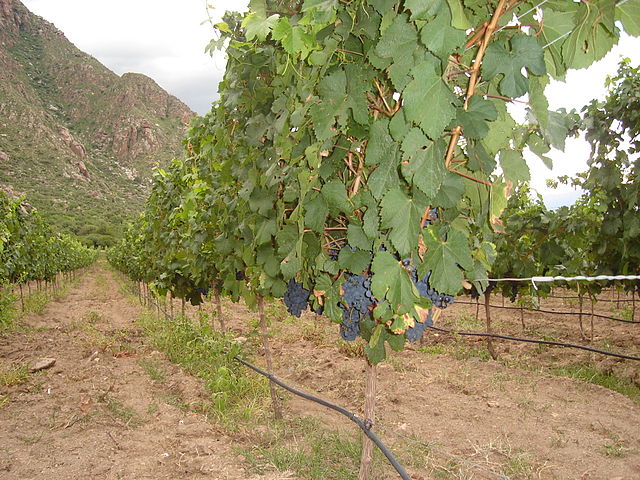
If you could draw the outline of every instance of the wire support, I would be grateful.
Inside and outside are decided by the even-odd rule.
[[[522,342],[564,347],[584,350],[608,356],[624,359],[640,361],[640,356],[636,356],[616,353],[582,345],[559,342],[517,337],[483,332],[462,332],[445,329],[433,326],[427,326],[427,328],[443,333],[454,335],[466,336],[485,337],[500,339],[505,340]]]
[[[571,315],[576,316],[581,314],[578,312],[572,312],[556,311],[540,309],[535,309],[523,307],[494,305],[490,305],[491,308],[514,310],[525,310],[529,312],[533,312],[562,315]],[[591,314],[590,312],[584,312],[580,315],[587,317],[591,316],[619,322],[633,324],[640,324],[640,321],[623,319],[595,313]],[[477,305],[476,302],[458,301],[454,302],[463,305]]]

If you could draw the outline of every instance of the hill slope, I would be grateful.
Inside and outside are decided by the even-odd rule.
[[[0,184],[10,185],[15,191],[28,194],[31,203],[46,214],[53,224],[82,236],[90,242],[108,245],[124,220],[137,212],[147,195],[151,168],[157,162],[162,164],[181,152],[181,139],[185,126],[195,114],[183,103],[163,90],[151,79],[143,75],[130,73],[119,76],[73,45],[51,24],[30,12],[17,0],[0,0]]]

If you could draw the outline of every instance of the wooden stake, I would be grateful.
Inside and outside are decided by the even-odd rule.
[[[269,336],[264,308],[264,297],[259,294],[258,301],[259,319],[263,343],[263,347],[267,365],[267,370],[271,375],[273,372],[272,355],[269,342]],[[283,418],[281,406],[274,384],[269,382],[270,391],[274,413],[274,417],[279,420]]]
[[[20,291],[21,309],[23,313],[25,310],[23,292],[23,288],[22,284],[19,284]]]
[[[586,340],[586,336],[584,332],[583,324],[583,320],[582,316],[583,312],[583,305],[582,296],[580,288],[580,284],[578,282],[577,287],[577,288],[579,307],[579,325],[582,339]]]
[[[486,323],[487,333],[492,333],[492,326],[490,310],[490,298],[491,292],[488,288],[485,292],[485,307]],[[493,359],[496,360],[498,356],[493,343],[493,339],[491,337],[487,337],[487,347],[488,351]]]
[[[367,428],[372,428],[375,422],[375,404],[377,389],[377,369],[376,365],[372,365],[369,360],[365,358],[366,365],[365,370],[365,394],[364,417]],[[370,477],[372,460],[373,447],[373,443],[363,431],[362,435],[363,441],[362,446],[362,450],[358,480],[366,480]]]
[[[221,327],[221,331],[224,335],[226,333],[226,329],[225,324],[220,295],[218,289],[214,285],[214,301],[216,306],[217,314]]]

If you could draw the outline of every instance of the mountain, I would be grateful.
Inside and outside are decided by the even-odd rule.
[[[118,235],[122,223],[139,211],[149,191],[151,169],[156,163],[163,164],[182,151],[181,140],[187,124],[195,115],[185,104],[162,89],[151,78],[131,72],[119,76],[73,45],[56,27],[32,13],[19,0],[0,0],[0,183],[12,187],[14,191],[27,194],[30,203],[44,213],[50,223],[79,235],[88,242],[102,245],[109,244]]]

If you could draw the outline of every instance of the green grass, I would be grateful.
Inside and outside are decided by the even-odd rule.
[[[248,359],[249,353],[243,351],[242,347],[233,342],[233,338],[211,330],[207,324],[196,324],[180,317],[172,321],[148,311],[139,316],[138,323],[143,331],[151,340],[155,347],[165,352],[169,360],[179,365],[193,375],[202,379],[205,387],[210,396],[209,412],[231,429],[241,420],[247,420],[263,414],[268,406],[268,385],[266,380],[251,373],[232,358],[237,355]]]
[[[29,370],[27,365],[20,365],[12,364],[7,366],[0,366],[0,385],[2,386],[9,387],[21,384],[26,382],[29,378]]]
[[[329,432],[321,427],[317,420],[307,418],[271,426],[270,433],[261,440],[259,444],[238,451],[245,459],[253,471],[263,474],[274,470],[293,473],[295,478],[302,478],[312,480],[352,480],[359,467],[361,444],[359,435],[333,432]],[[376,454],[376,464],[381,461]],[[382,478],[373,474],[372,479]],[[380,472],[380,468],[374,468],[374,472]]]
[[[16,303],[19,299],[18,295],[15,294],[6,289],[0,287],[0,334],[5,333],[14,329],[19,318],[18,307]]]
[[[155,382],[160,384],[165,382],[167,374],[154,362],[148,359],[141,358],[138,362],[148,376]]]
[[[127,406],[120,400],[109,395],[106,395],[100,399],[105,405],[106,409],[113,418],[118,420],[125,424],[125,426],[133,428],[140,426],[143,422],[139,415],[131,408]]]
[[[636,403],[640,405],[640,387],[630,380],[619,377],[612,372],[599,370],[591,365],[579,364],[573,364],[568,366],[558,367],[554,367],[550,369],[551,373],[556,376],[567,377],[598,385],[620,393],[628,397]]]

